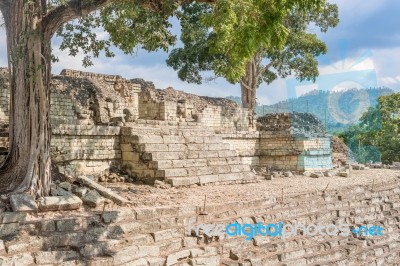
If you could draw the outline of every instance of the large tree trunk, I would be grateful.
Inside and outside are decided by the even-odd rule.
[[[240,84],[241,84],[242,106],[244,108],[248,108],[251,115],[255,115],[256,97],[256,92],[258,85],[260,74],[260,58],[257,54],[252,60],[247,63],[246,68],[246,75],[242,77]]]
[[[48,195],[51,180],[50,171],[50,129],[49,122],[50,92],[50,38],[44,34],[44,28],[42,24],[42,19],[45,12],[45,1],[12,0],[7,6],[1,6],[6,26],[7,40],[10,71],[11,97],[10,113],[9,154],[0,170],[0,194],[9,193],[26,192],[36,196]]]

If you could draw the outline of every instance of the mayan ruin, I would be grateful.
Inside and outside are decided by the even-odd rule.
[[[0,0],[0,266],[321,266],[400,266],[400,77],[398,70],[400,45],[397,32],[399,3],[383,1],[303,0],[282,1],[246,0],[199,0],[187,1],[165,0]]]
[[[230,100],[195,96],[171,89],[156,90],[151,83],[140,80],[128,80],[121,77],[69,70],[64,70],[52,79],[50,119],[52,126],[51,150],[56,180],[51,189],[51,196],[35,200],[28,196],[11,195],[10,205],[2,204],[1,227],[2,265],[73,265],[83,263],[94,265],[243,265],[357,264],[361,261],[386,264],[397,261],[400,250],[398,220],[400,172],[399,166],[373,170],[366,166],[349,162],[346,152],[333,152],[330,138],[318,121],[299,113],[270,114],[250,123],[247,111]],[[187,224],[227,224],[233,221],[252,224],[256,221],[275,222],[279,220],[307,223],[331,222],[335,224],[346,223],[356,225],[369,222],[392,228],[390,234],[371,240],[364,237],[308,237],[299,235],[288,239],[268,238],[256,236],[249,242],[240,237],[217,237],[203,230],[187,232]],[[9,91],[7,69],[1,69],[1,123],[5,132],[8,127]],[[7,134],[2,134],[2,150],[7,150]]]

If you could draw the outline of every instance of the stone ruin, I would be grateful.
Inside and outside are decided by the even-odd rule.
[[[400,211],[400,183],[393,172],[385,172],[386,180],[369,184],[362,179],[357,182],[331,175],[328,184],[319,189],[312,189],[317,182],[302,175],[283,180],[297,192],[284,195],[284,189],[256,174],[259,169],[268,169],[270,179],[280,171],[300,172],[312,177],[329,174],[335,160],[346,160],[341,154],[347,150],[337,140],[333,141],[336,155],[332,156],[331,137],[325,133],[320,123],[308,114],[272,114],[259,118],[256,124],[252,124],[247,110],[228,100],[196,96],[171,89],[156,90],[151,83],[139,79],[127,80],[118,76],[97,74],[63,69],[62,74],[53,77],[51,91],[52,159],[59,175],[66,177],[69,182],[56,181],[51,188],[51,197],[36,199],[28,195],[12,195],[7,207],[2,196],[0,203],[0,265],[92,265],[181,266],[336,265],[396,265],[400,257],[400,229],[398,215]],[[242,237],[216,237],[204,228],[198,231],[188,229],[189,225],[243,223],[255,224],[259,222],[296,221],[305,224],[336,224],[347,223],[353,227],[368,224],[384,226],[389,234],[373,238],[357,235],[328,237],[299,235],[285,239],[256,236],[249,242]],[[4,156],[7,150],[9,90],[6,69],[0,69],[0,150]],[[134,182],[131,186],[103,183],[113,176],[112,172],[122,173],[120,181]],[[330,182],[354,184],[338,188]],[[338,175],[347,178],[351,167]],[[310,190],[302,191],[296,187],[304,184]],[[140,186],[139,183],[155,184],[155,186]],[[204,203],[196,198],[205,196]],[[229,186],[202,187],[224,184]],[[181,195],[188,191],[186,198]],[[177,203],[176,198],[184,199]]]
[[[157,180],[164,181],[174,186],[184,186],[252,182],[257,180],[252,168],[268,167],[272,169],[298,171],[320,171],[333,168],[330,146],[330,137],[321,131],[318,135],[299,134],[297,124],[289,120],[290,114],[278,114],[259,118],[258,128],[250,123],[248,111],[231,100],[197,96],[168,88],[164,90],[155,89],[153,84],[139,79],[129,80],[113,75],[105,75],[64,69],[61,74],[52,78],[51,92],[52,160],[61,174],[100,176],[111,169],[127,174],[130,180],[153,184]],[[0,100],[0,120],[2,125],[7,125],[9,97],[6,69],[1,69]],[[7,148],[7,135],[4,129],[1,145],[4,154]],[[314,119],[314,127],[302,128],[303,132],[318,132]]]

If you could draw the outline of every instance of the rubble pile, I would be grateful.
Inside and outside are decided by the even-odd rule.
[[[153,83],[144,83],[144,87],[142,84],[142,90],[149,90],[154,92],[156,97],[160,101],[174,101],[185,100],[191,103],[196,111],[199,112],[203,111],[207,106],[223,106],[228,108],[232,108],[232,109],[241,107],[237,103],[231,100],[223,98],[215,98],[204,96],[200,96],[192,94],[177,90],[171,87],[164,89],[155,89]],[[135,82],[138,80],[134,80]]]
[[[257,119],[258,125],[258,129],[261,131],[291,131],[293,135],[298,135],[310,137],[321,135],[325,135],[326,131],[324,126],[320,120],[314,115],[309,113],[302,113],[295,112],[291,113],[282,113],[268,114],[264,116]]]

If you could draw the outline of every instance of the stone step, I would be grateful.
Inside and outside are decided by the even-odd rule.
[[[307,264],[318,263],[329,260],[339,260],[347,255],[347,252],[345,248],[341,247],[338,247],[316,254],[305,255],[303,258]]]
[[[166,169],[183,168],[193,167],[216,166],[225,166],[238,165],[242,165],[242,161],[240,157],[229,157],[225,158],[210,158],[212,159],[202,158],[187,159],[177,160],[161,160],[153,161],[149,162],[148,168],[156,170],[160,169],[162,170]]]
[[[159,151],[164,152],[171,151],[169,152],[184,151],[225,151],[230,150],[230,144],[226,143],[219,143],[209,144],[205,143],[197,144],[190,144],[192,143],[186,144],[177,143],[175,144],[134,144],[132,148],[133,150],[141,153],[142,152],[157,152]]]
[[[175,187],[196,185],[202,185],[215,183],[218,184],[225,184],[248,182],[256,182],[257,180],[255,174],[250,171],[248,172],[234,173],[230,173],[216,174],[186,177],[178,177],[166,178],[166,181]]]
[[[162,160],[172,160],[195,159],[203,159],[218,158],[237,157],[237,152],[233,150],[224,150],[222,151],[205,151],[173,152],[166,151],[150,152],[145,152],[140,155],[141,159],[146,162]]]

